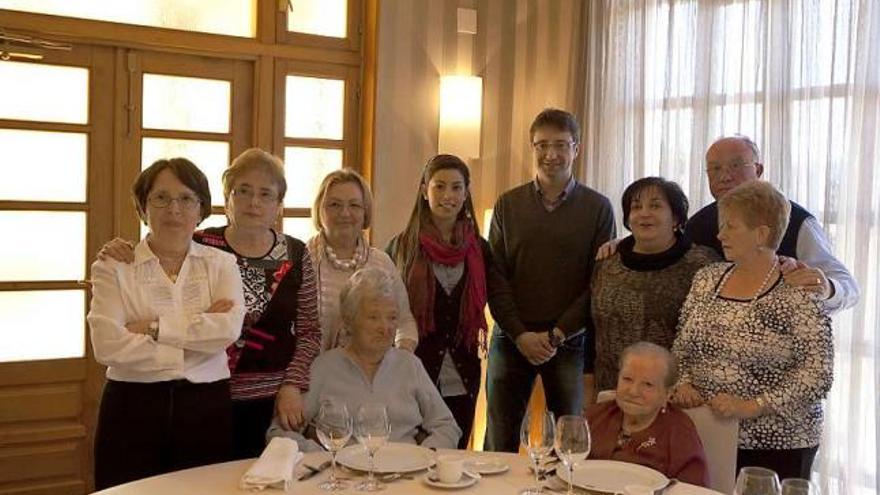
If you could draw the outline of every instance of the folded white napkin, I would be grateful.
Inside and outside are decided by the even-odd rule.
[[[241,489],[250,490],[262,490],[268,487],[273,488],[287,489],[293,478],[294,467],[302,460],[303,456],[294,440],[282,437],[273,437],[260,456],[242,477],[240,484]]]

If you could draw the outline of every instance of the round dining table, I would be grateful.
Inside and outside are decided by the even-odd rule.
[[[196,494],[227,495],[251,493],[239,487],[241,478],[256,459],[250,459],[204,466],[151,477],[116,486],[96,493],[102,495],[192,495]],[[459,492],[463,494],[517,494],[522,489],[535,486],[534,477],[530,470],[528,456],[506,453],[446,450],[440,449],[439,454],[457,454],[466,458],[477,456],[491,457],[509,464],[510,469],[503,473],[483,476],[473,485],[466,488],[454,489],[437,488],[430,486],[423,480],[424,472],[413,474],[412,479],[400,479],[386,483],[386,489],[380,492],[385,495],[409,494],[431,494]],[[319,489],[317,485],[328,478],[329,469],[302,481],[294,481],[287,491],[298,495],[339,494],[364,494],[354,488],[357,479],[351,480],[349,488],[338,492],[330,492]],[[664,491],[663,495],[720,495],[720,493],[709,489],[677,481]],[[317,467],[328,458],[328,453],[310,453],[305,455],[304,463]],[[285,493],[280,489],[267,488],[262,491],[268,495],[274,493]],[[548,495],[566,492],[544,489]],[[344,477],[350,477],[352,473],[346,473]]]

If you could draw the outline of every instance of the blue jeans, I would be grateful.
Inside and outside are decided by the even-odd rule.
[[[558,348],[555,356],[541,365],[533,366],[520,352],[511,338],[496,326],[493,331],[492,343],[489,352],[487,370],[487,392],[488,412],[486,437],[484,449],[489,451],[518,452],[520,427],[532,390],[536,375],[540,374],[544,388],[547,407],[556,417],[567,414],[580,414],[583,400],[583,382],[584,334],[568,340]]]

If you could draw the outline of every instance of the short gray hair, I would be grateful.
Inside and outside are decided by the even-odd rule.
[[[726,140],[732,140],[740,142],[749,148],[753,156],[753,162],[762,164],[761,156],[759,148],[752,138],[746,135],[736,133],[729,136],[724,136],[717,139],[711,144],[714,144]]]
[[[665,386],[669,388],[673,387],[677,382],[679,377],[678,362],[677,358],[666,348],[650,342],[643,341],[628,345],[620,355],[619,366],[621,370],[627,358],[637,356],[646,356],[655,357],[665,361],[667,368],[665,379]]]
[[[379,268],[367,267],[356,271],[346,282],[341,290],[339,298],[340,304],[340,313],[343,323],[350,327],[355,320],[362,300],[368,296],[389,297],[395,299],[394,286],[394,281],[390,273]]]

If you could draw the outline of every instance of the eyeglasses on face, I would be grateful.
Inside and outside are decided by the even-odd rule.
[[[231,194],[234,197],[246,200],[252,200],[255,198],[262,203],[271,203],[279,201],[279,195],[273,191],[267,190],[263,190],[257,191],[249,186],[240,186],[232,189]]]
[[[158,193],[148,198],[148,204],[156,208],[166,208],[170,206],[172,202],[177,202],[179,207],[184,210],[193,210],[199,207],[201,203],[200,199],[192,195],[186,194],[177,197],[173,197],[164,193]]]
[[[557,153],[563,153],[569,151],[575,143],[572,141],[557,141],[551,142],[543,141],[539,141],[531,144],[536,152],[543,154],[550,152],[551,150]]]
[[[706,170],[709,175],[714,176],[718,176],[725,172],[729,174],[736,174],[746,167],[755,165],[754,161],[735,160],[724,164],[715,162],[707,164]]]

